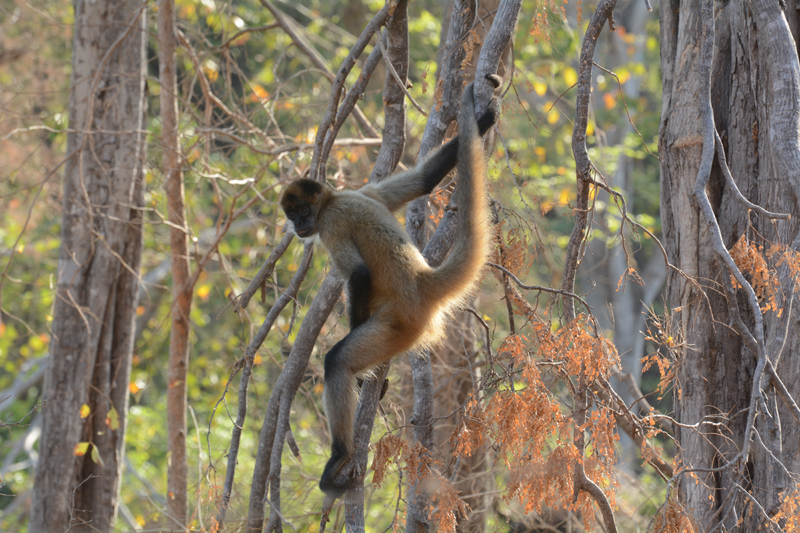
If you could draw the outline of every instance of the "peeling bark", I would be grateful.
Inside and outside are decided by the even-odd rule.
[[[61,231],[61,246],[49,364],[46,371],[42,417],[42,433],[28,531],[38,533],[58,531],[111,531],[115,521],[123,461],[129,392],[128,387],[138,294],[138,276],[142,241],[143,167],[144,155],[145,5],[139,1],[101,1],[94,4],[76,1],[69,117],[75,128],[68,133]],[[77,458],[72,451],[78,442],[90,442],[104,462],[93,463],[90,452]],[[112,430],[105,421],[110,409],[116,410],[121,426]],[[90,415],[82,420],[79,413],[82,404],[90,406]]]

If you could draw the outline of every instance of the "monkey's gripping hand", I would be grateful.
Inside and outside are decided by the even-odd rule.
[[[497,122],[500,114],[500,106],[497,98],[492,98],[485,112],[478,118],[477,122],[480,135],[484,136],[489,129]],[[501,78],[495,74],[489,74],[484,77],[492,84],[492,85],[496,90],[501,84]]]

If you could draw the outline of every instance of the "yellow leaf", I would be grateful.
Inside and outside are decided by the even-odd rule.
[[[216,62],[209,58],[203,63],[202,67],[203,71],[210,81],[215,81],[219,74],[219,68]]]
[[[197,292],[198,296],[205,301],[208,297],[210,292],[210,285],[206,284],[205,284],[198,287]]]
[[[107,426],[113,430],[119,429],[120,424],[119,420],[119,416],[117,410],[112,406],[108,413],[106,418],[106,422]]]
[[[564,71],[564,79],[567,85],[571,86],[578,82],[578,75],[575,69],[571,67],[567,67]]]
[[[257,353],[254,357],[253,364],[256,365],[262,363],[262,357],[258,354]]]
[[[533,88],[535,92],[538,96],[543,96],[546,92],[547,88],[546,84],[538,80],[533,82]]]
[[[560,114],[557,109],[552,109],[547,115],[547,120],[550,125],[555,124],[559,119]]]
[[[546,151],[543,147],[539,146],[534,149],[534,153],[537,155],[540,164],[544,163],[546,159]]]
[[[604,104],[607,110],[613,109],[616,105],[616,98],[610,93],[604,93],[603,98]]]
[[[568,204],[571,192],[571,189],[567,188],[565,188],[560,191],[559,198],[559,203],[563,205],[567,205]]]
[[[80,419],[84,419],[88,417],[91,411],[90,407],[86,404],[83,404],[80,409]]]
[[[88,442],[79,442],[79,443],[75,445],[73,452],[74,456],[84,456],[85,454],[88,450],[90,443]]]
[[[589,121],[587,125],[587,129],[586,134],[589,135],[593,135],[595,131],[595,126],[594,121]]]
[[[258,84],[254,84],[252,88],[253,94],[248,100],[252,102],[268,100],[270,95],[268,91],[265,90],[262,86]]]
[[[136,394],[140,389],[136,383],[135,382],[131,382],[129,385],[129,390],[131,394]]]
[[[28,344],[32,349],[37,351],[41,350],[46,346],[42,339],[38,336],[33,336],[28,339]]]

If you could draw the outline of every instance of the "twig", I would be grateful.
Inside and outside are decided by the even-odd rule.
[[[488,262],[486,264],[501,271],[512,280],[521,288],[525,290],[533,290],[566,296],[577,299],[586,309],[589,314],[591,314],[592,307],[582,298],[576,294],[562,289],[557,289],[541,286],[523,284],[513,273],[500,265]]]
[[[400,78],[390,59],[385,47],[383,40],[383,34],[381,34],[378,39],[378,44],[384,59],[384,63],[392,76],[393,76],[397,84],[412,103],[417,110],[427,118],[428,114],[416,101],[408,91],[405,83]]]
[[[294,232],[287,232],[279,243],[275,246],[265,262],[243,293],[239,296],[233,311],[237,312],[246,308],[250,300],[258,289],[261,288],[272,273],[277,262],[283,255],[286,251],[294,236]]]
[[[253,32],[258,32],[267,31],[279,27],[279,24],[275,23],[262,26],[244,29],[236,33],[225,42],[212,48],[212,50],[218,50],[223,49],[229,47],[230,43],[234,41],[243,35]]]

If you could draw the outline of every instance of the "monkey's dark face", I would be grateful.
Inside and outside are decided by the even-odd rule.
[[[293,224],[295,233],[302,238],[308,238],[318,234],[317,217],[324,194],[323,186],[318,182],[307,179],[299,179],[290,184],[281,199],[281,206],[287,217]]]

